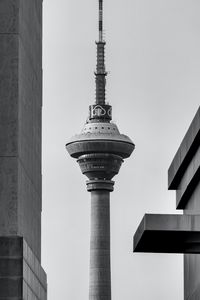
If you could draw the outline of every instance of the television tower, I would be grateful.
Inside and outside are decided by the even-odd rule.
[[[111,279],[110,256],[110,194],[113,190],[114,182],[112,179],[118,173],[124,159],[130,156],[135,146],[129,137],[120,133],[116,125],[112,121],[112,107],[105,103],[105,89],[107,72],[105,68],[104,57],[105,42],[103,38],[103,0],[99,0],[99,39],[96,43],[97,47],[97,62],[95,75],[96,87],[96,103],[89,106],[89,117],[80,134],[73,136],[66,145],[66,149],[71,156],[76,159],[81,169],[82,173],[88,177],[87,183],[87,189],[91,194],[91,226],[90,249],[90,272],[89,295],[89,300],[111,300]]]

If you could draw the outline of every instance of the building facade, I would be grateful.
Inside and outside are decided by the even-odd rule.
[[[168,171],[168,189],[176,191],[176,210],[183,210],[183,214],[174,215],[161,214],[146,214],[140,224],[134,236],[134,252],[179,253],[184,254],[184,300],[196,300],[200,299],[200,213],[200,129],[200,106],[186,133],[176,153]]]
[[[42,97],[42,0],[0,0],[0,7],[0,131],[0,249],[0,299],[24,299],[45,300],[47,287],[46,275],[41,266],[41,212],[42,208],[41,185],[41,119]]]

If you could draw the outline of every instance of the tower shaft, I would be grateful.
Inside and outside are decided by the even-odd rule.
[[[90,249],[90,277],[89,296],[89,300],[111,300],[111,279],[110,256],[110,191],[105,189],[102,184],[102,190],[95,190],[95,189],[91,191],[91,226]],[[99,185],[98,188],[101,188],[100,184],[96,183]]]

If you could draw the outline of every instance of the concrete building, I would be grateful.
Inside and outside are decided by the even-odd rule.
[[[176,209],[183,209],[183,215],[168,215],[146,214],[140,224],[134,236],[134,252],[184,253],[184,300],[195,300],[200,299],[200,213],[200,108],[199,108],[168,170],[168,189],[176,191]]]
[[[42,96],[42,0],[0,0],[0,7],[0,167],[0,291],[0,299],[45,300],[47,291],[46,275],[41,266],[41,212],[42,208],[41,189],[41,118]]]
[[[104,61],[104,54],[105,42],[103,39],[103,1],[99,0],[99,38],[96,43],[97,47],[97,63],[95,75],[96,83],[96,99],[95,104],[89,106],[89,116],[81,133],[71,138],[66,145],[67,150],[72,157],[77,159],[81,169],[82,173],[88,177],[87,185],[87,189],[91,194],[91,227],[90,250],[90,275],[89,300],[111,300],[111,281],[110,258],[110,194],[113,190],[114,182],[112,179],[118,173],[122,163],[125,158],[129,157],[134,149],[134,144],[128,137],[120,133],[116,125],[112,121],[112,107],[105,102],[106,71]]]

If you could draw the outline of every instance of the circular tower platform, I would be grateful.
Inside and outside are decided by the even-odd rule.
[[[73,158],[76,158],[80,166],[82,173],[86,175],[90,179],[100,179],[111,180],[119,171],[121,165],[124,159],[129,157],[135,148],[134,144],[129,137],[120,133],[117,127],[114,123],[104,122],[89,122],[91,123],[86,123],[81,133],[76,135],[72,137],[66,145],[66,149]]]

